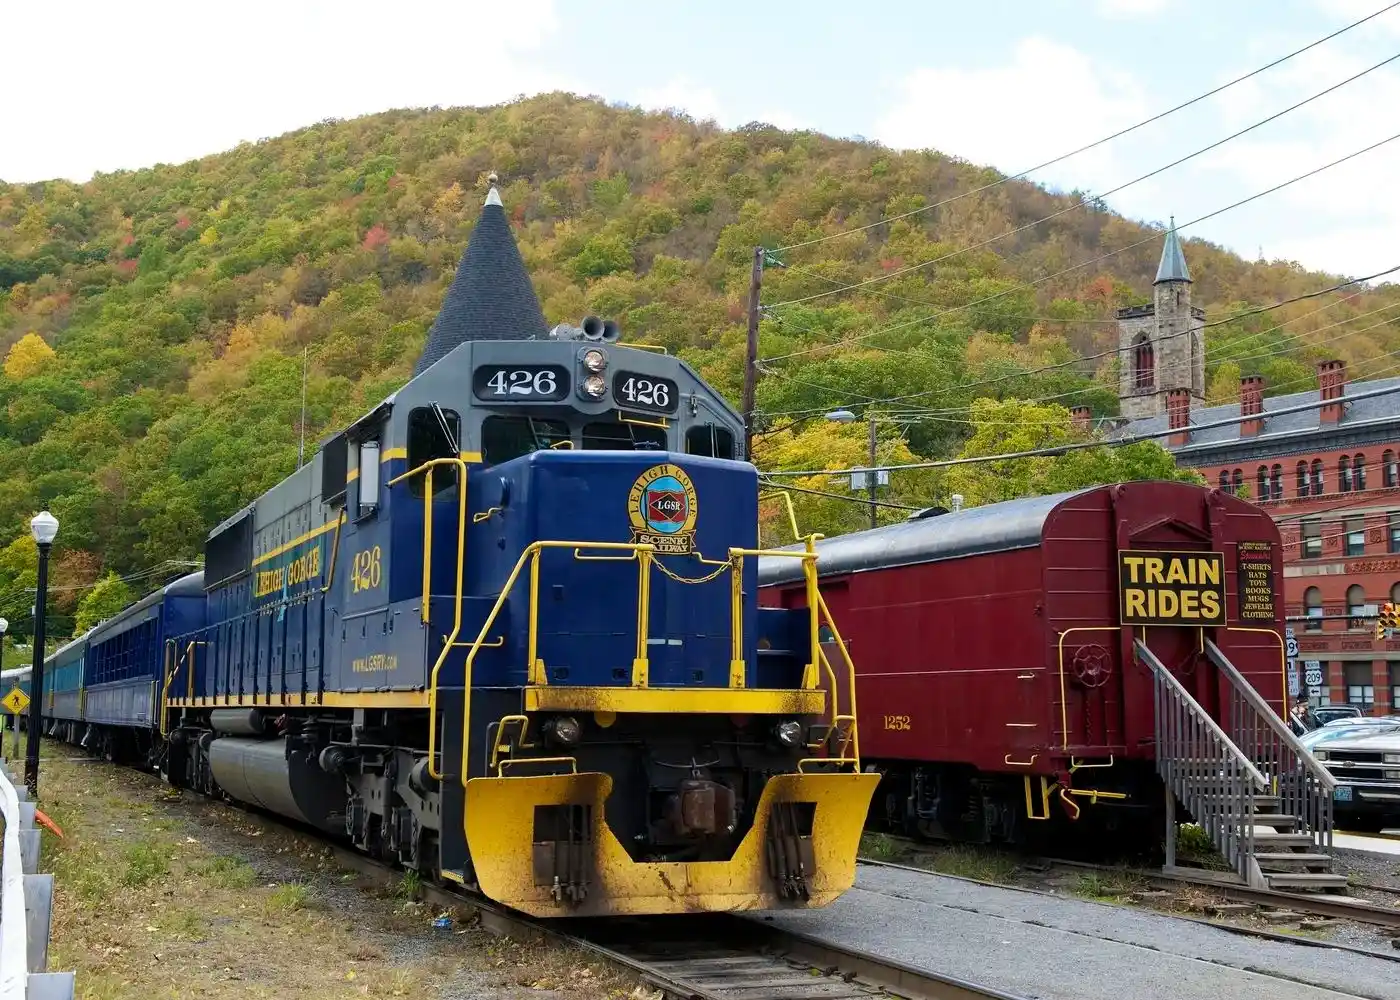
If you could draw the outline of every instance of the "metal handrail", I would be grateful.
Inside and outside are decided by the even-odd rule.
[[[1279,797],[1281,813],[1296,817],[1300,823],[1299,832],[1308,832],[1317,848],[1330,852],[1333,845],[1335,777],[1318,761],[1212,640],[1205,642],[1207,656],[1229,683],[1230,693],[1226,716],[1228,727],[1234,739],[1272,780],[1274,793]]]
[[[1155,734],[1155,764],[1167,791],[1165,844],[1168,865],[1175,863],[1175,802],[1182,803],[1243,880],[1253,885],[1261,879],[1254,856],[1255,796],[1268,788],[1265,776],[1140,639],[1133,639],[1136,657],[1149,668],[1153,679]]]
[[[1268,782],[1264,775],[1223,730],[1221,726],[1202,709],[1202,722],[1206,729],[1237,757],[1259,791],[1264,791],[1268,786]],[[1134,646],[1138,655],[1152,670],[1154,674],[1171,690],[1199,708],[1199,704],[1144,643],[1141,639],[1134,639]]]
[[[24,800],[25,791],[13,783],[4,761],[0,759],[0,811],[4,812],[3,853],[0,857],[0,1000],[74,1000],[76,975],[72,972],[52,973],[46,971],[52,912],[53,876],[36,874],[40,851],[39,832],[33,828],[35,807]]]

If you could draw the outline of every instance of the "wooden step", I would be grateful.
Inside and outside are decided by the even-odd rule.
[[[1265,829],[1256,831],[1253,838],[1256,847],[1283,847],[1296,846],[1305,848],[1314,846],[1313,835],[1306,833],[1284,833]]]
[[[1297,867],[1325,867],[1330,869],[1332,859],[1330,855],[1317,853],[1297,852],[1256,852],[1253,856],[1262,869],[1277,870],[1290,870]]]
[[[1345,889],[1349,883],[1346,875],[1323,873],[1286,873],[1266,872],[1264,877],[1270,889],[1305,889],[1310,890],[1333,889]]]
[[[1291,814],[1256,812],[1250,817],[1256,826],[1261,826],[1286,829],[1296,828],[1300,822],[1300,818]]]
[[[1207,803],[1223,803],[1230,805],[1242,801],[1239,796],[1227,794],[1222,796],[1219,792],[1207,791],[1196,794],[1192,797]],[[1256,811],[1277,812],[1281,809],[1281,799],[1276,796],[1255,795],[1252,801]]]

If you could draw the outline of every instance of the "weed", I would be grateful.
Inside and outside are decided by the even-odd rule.
[[[157,919],[155,925],[162,937],[189,940],[202,940],[206,935],[207,924],[203,916],[195,910],[183,908],[167,912]]]
[[[1178,860],[1213,870],[1227,870],[1229,866],[1216,848],[1208,831],[1197,824],[1187,823],[1178,827],[1176,849]]]
[[[170,868],[167,853],[156,844],[149,842],[133,844],[125,852],[126,868],[121,880],[123,885],[130,887],[142,886],[169,874]]]
[[[201,873],[215,886],[230,889],[250,889],[256,881],[256,873],[251,866],[235,858],[224,855],[218,855],[210,863],[202,868]]]
[[[1139,879],[1126,873],[1088,872],[1079,876],[1074,891],[1076,895],[1092,899],[1122,903],[1127,901],[1131,893],[1142,890],[1145,884]]]
[[[890,860],[898,855],[898,844],[889,836],[882,833],[871,833],[862,835],[860,847],[860,855],[877,860]]]
[[[293,882],[279,885],[272,891],[267,900],[267,908],[272,911],[287,913],[302,909],[306,906],[309,895],[307,887],[299,883]]]
[[[417,899],[421,890],[422,882],[421,875],[415,870],[409,869],[404,872],[396,889],[396,895],[400,898],[407,900]]]
[[[931,867],[934,872],[994,883],[1008,884],[1013,881],[1017,866],[1015,860],[1003,854],[969,847],[953,847],[940,853],[932,861]]]

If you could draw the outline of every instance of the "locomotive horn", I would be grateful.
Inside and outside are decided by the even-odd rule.
[[[604,342],[614,343],[620,339],[620,329],[617,323],[612,320],[603,320],[601,338]]]
[[[582,330],[585,338],[589,340],[598,340],[603,339],[603,335],[605,328],[604,322],[597,317],[592,315],[584,317],[582,321]]]

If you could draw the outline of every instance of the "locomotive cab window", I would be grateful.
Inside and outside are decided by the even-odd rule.
[[[457,412],[427,407],[411,410],[408,420],[407,460],[409,469],[415,469],[432,460],[458,457],[461,437],[461,422]],[[440,465],[433,468],[433,490],[436,495],[454,487],[457,477],[457,468],[452,465]],[[414,497],[423,497],[427,475],[426,470],[410,479],[410,490]]]
[[[582,433],[582,446],[584,450],[617,450],[630,451],[652,449],[667,450],[667,437],[665,429],[644,424],[615,421],[596,421],[584,425]]]
[[[482,422],[481,435],[483,460],[486,465],[495,465],[537,451],[559,446],[568,447],[571,437],[568,426],[561,420],[534,417],[491,415]]]
[[[711,424],[690,428],[686,435],[686,452],[695,455],[725,459],[734,459],[734,436],[728,429]]]

